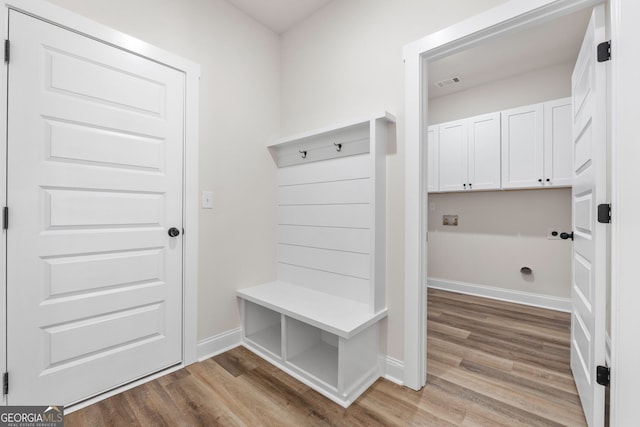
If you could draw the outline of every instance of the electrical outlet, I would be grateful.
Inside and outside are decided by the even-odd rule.
[[[458,215],[444,215],[442,216],[443,222],[441,223],[445,226],[458,226]]]
[[[561,240],[560,235],[561,231],[561,227],[549,227],[547,233],[547,239],[550,240]]]
[[[201,202],[201,207],[204,209],[213,209],[213,195],[211,191],[202,191]]]

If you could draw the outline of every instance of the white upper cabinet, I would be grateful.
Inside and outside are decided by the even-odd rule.
[[[501,185],[501,157],[500,112],[473,117],[468,120],[468,184],[467,188],[470,190],[479,190],[500,189]]]
[[[428,185],[429,191],[438,191],[447,192],[477,190],[500,189],[500,113],[492,113],[430,127],[429,138],[429,154],[433,151],[438,153],[438,161],[435,166],[430,159],[428,165],[433,169],[428,172]]]
[[[453,191],[462,191],[466,189],[468,180],[467,165],[467,149],[468,145],[467,140],[468,135],[467,130],[467,120],[460,120],[451,122],[444,123],[439,126],[439,173],[438,178],[440,191],[448,192]]]
[[[532,188],[572,186],[571,153],[571,98],[565,98],[513,109],[502,112],[502,188]]]
[[[477,190],[518,189],[572,186],[572,173],[571,97],[555,100],[430,126],[428,130],[428,167],[427,176],[429,192],[451,192]]]
[[[428,192],[435,192],[439,191],[439,126],[435,125],[428,128],[427,157],[427,162],[428,166],[427,173],[428,173],[427,178]]]
[[[572,110],[571,97],[544,103],[544,183],[548,186],[571,186],[573,177],[572,164],[572,137],[571,118]]]
[[[543,122],[543,104],[535,104],[533,105],[511,109],[502,112],[502,188],[538,188],[544,185],[544,152],[543,145],[544,141]]]

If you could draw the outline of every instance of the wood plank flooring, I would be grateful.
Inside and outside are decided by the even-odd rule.
[[[586,426],[569,366],[569,314],[430,289],[428,295],[428,385],[417,393],[381,378],[347,410],[340,407],[241,347],[168,375],[72,413],[65,417],[66,426],[418,426]]]

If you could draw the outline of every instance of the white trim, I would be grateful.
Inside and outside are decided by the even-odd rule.
[[[389,381],[399,385],[404,385],[404,365],[402,361],[388,356],[380,355],[380,362],[382,373],[382,377]]]
[[[606,332],[605,335],[605,358],[606,366],[611,366],[611,340],[610,336],[608,332]]]
[[[183,227],[186,232],[183,241],[183,325],[182,362],[185,366],[197,361],[198,342],[197,337],[198,322],[197,303],[198,277],[198,205],[199,177],[198,165],[199,131],[199,89],[200,65],[196,63],[105,26],[82,16],[41,0],[0,0],[0,32],[8,37],[8,9],[14,9],[75,32],[181,71],[185,74],[185,121]],[[0,364],[6,367],[6,325],[3,318],[1,325],[0,339],[3,343],[0,347]],[[6,106],[7,100],[6,85],[0,85],[1,110],[0,117],[6,117]],[[5,265],[1,264],[0,271],[2,278],[0,304],[5,307],[6,284],[4,271]],[[0,161],[6,161],[4,155],[6,144],[5,132],[0,132],[0,153]],[[5,185],[0,185],[0,199],[6,200]],[[6,82],[7,66],[2,68],[2,79]],[[5,259],[5,244],[0,251],[1,259]],[[3,232],[3,243],[6,243],[6,234]],[[118,388],[114,393],[126,389]],[[2,128],[6,129],[6,120]],[[0,183],[5,182],[3,177]]]
[[[405,239],[404,262],[404,364],[405,368],[404,383],[408,387],[418,391],[426,382],[426,284],[427,270],[426,219],[429,211],[425,208],[426,198],[421,196],[426,193],[427,186],[424,182],[426,169],[421,166],[428,163],[422,160],[428,150],[422,150],[422,131],[420,113],[426,110],[427,103],[421,94],[425,92],[422,84],[427,74],[421,70],[424,63],[418,55],[405,58],[405,115],[406,119],[405,134]]]
[[[637,277],[637,259],[640,230],[637,219],[640,215],[640,200],[637,196],[637,183],[640,178],[640,171],[638,167],[639,149],[637,138],[640,85],[638,78],[640,71],[640,59],[637,54],[638,42],[640,35],[640,2],[624,0],[609,0],[612,43],[611,78],[611,175],[612,189],[611,262],[611,426],[640,426],[640,408],[637,389],[640,378],[640,365],[637,358],[640,353],[640,341],[638,337],[640,289]]]
[[[414,389],[420,389],[426,382],[426,331],[422,328],[426,320],[426,301],[425,294],[427,271],[426,265],[427,253],[425,233],[428,213],[426,208],[427,188],[424,177],[428,163],[425,158],[427,150],[421,148],[426,142],[426,132],[428,120],[427,101],[427,61],[453,53],[495,36],[535,25],[586,7],[601,3],[603,0],[512,0],[464,21],[439,31],[405,46],[403,53],[405,61],[405,198],[404,334],[405,384]]]
[[[342,130],[345,128],[370,123],[379,119],[383,119],[392,123],[396,123],[396,116],[387,111],[375,113],[358,119],[347,120],[340,123],[308,131],[303,132],[286,137],[280,138],[276,141],[267,145],[267,147],[272,148],[288,144],[292,142],[298,142],[303,139],[316,137],[321,134],[329,133]]]
[[[242,329],[238,327],[233,329],[200,341],[198,344],[198,349],[197,354],[199,362],[218,355],[241,345],[242,341]]]
[[[511,0],[418,40],[406,45],[403,50],[405,59],[416,55],[434,57],[448,55],[453,48],[462,49],[474,44],[501,34],[507,33],[515,29],[523,29],[552,19],[602,2],[602,0]]]
[[[2,123],[0,133],[0,168],[3,172],[0,175],[0,193],[1,207],[5,206],[7,199],[7,171],[5,167],[7,164],[7,138],[7,101],[7,74],[8,66],[0,67],[0,75],[1,81],[6,83],[0,85],[0,118],[0,123]],[[2,239],[0,243],[0,310],[5,313],[7,308],[6,293],[7,289],[6,284],[6,262],[7,234],[6,230],[2,229]],[[7,361],[6,356],[7,332],[6,313],[0,317],[0,366],[5,370],[7,366]],[[0,30],[5,40],[8,38],[8,10],[5,8],[0,8]],[[7,395],[3,394],[1,401],[3,405],[7,405]]]
[[[571,312],[571,302],[570,298],[565,298],[501,288],[484,285],[433,278],[428,278],[428,287],[438,289],[476,296],[531,306],[566,312]]]
[[[198,293],[199,229],[199,92],[200,69],[198,65],[194,70],[186,71],[185,80],[185,142],[184,163],[183,240],[183,281],[184,285],[183,298],[183,363],[188,365],[197,361],[198,329]]]

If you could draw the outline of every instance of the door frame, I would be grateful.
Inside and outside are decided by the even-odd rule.
[[[197,362],[197,334],[198,316],[197,312],[198,268],[198,230],[199,182],[198,165],[199,131],[199,89],[200,65],[69,11],[41,0],[0,0],[0,32],[6,40],[9,32],[8,24],[9,9],[16,10],[96,40],[181,71],[185,74],[183,189],[182,211],[184,232],[183,237],[183,289],[182,362],[180,366],[185,366]],[[7,137],[7,85],[3,83],[0,87],[0,164],[6,165]],[[0,245],[0,307],[6,307],[6,251],[7,235],[3,229]],[[0,367],[4,370],[6,366],[6,316],[2,315],[0,319]],[[0,199],[4,205],[7,199],[6,170],[1,165],[0,181]],[[8,66],[3,66],[0,70],[0,81],[7,81]],[[6,405],[6,397],[2,396],[3,402]]]
[[[640,147],[637,143],[637,113],[640,109],[640,61],[634,41],[640,39],[640,3],[626,0],[608,0],[609,16],[607,20],[612,41],[611,73],[609,86],[610,106],[608,117],[610,125],[612,223],[611,228],[611,405],[611,425],[619,425],[640,419],[640,409],[637,405],[637,385],[640,380],[640,366],[637,362],[637,356],[640,352],[640,342],[637,338],[637,326],[640,322],[640,312],[637,308],[640,297],[640,288],[637,284],[637,255],[640,238],[640,200],[637,196],[637,183],[640,179],[640,170],[637,165],[640,154]],[[405,46],[404,50],[405,70],[405,235],[404,308],[404,384],[417,390],[426,384],[426,297],[427,249],[426,245],[427,203],[426,167],[427,119],[427,60],[444,56],[496,35],[518,28],[525,28],[582,8],[591,7],[605,1],[593,0],[530,0],[509,2]]]

